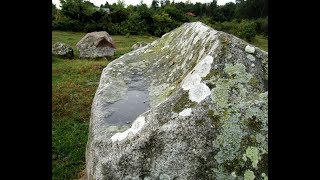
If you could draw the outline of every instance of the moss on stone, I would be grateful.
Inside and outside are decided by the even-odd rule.
[[[212,77],[220,78],[218,77],[220,77],[222,72],[218,69],[211,69],[210,73],[206,76],[201,79],[204,80],[208,80],[212,79]]]
[[[256,117],[257,116],[252,116],[252,117],[248,119],[247,123],[247,127],[251,130],[255,132],[259,132],[262,126],[262,124],[261,126],[262,122],[258,121]]]
[[[263,155],[262,153],[261,158],[258,163],[257,168],[258,166],[257,173],[261,174],[264,173],[267,175],[268,175],[268,154],[266,153],[264,154]]]
[[[213,161],[207,158],[199,157],[197,157],[198,161],[199,164],[193,177],[191,178],[190,176],[190,179],[202,179],[211,180],[213,176],[212,168],[214,167]],[[213,157],[213,154],[212,154],[207,157]]]
[[[162,102],[170,96],[174,91],[174,89],[170,89],[170,87],[168,88],[164,91],[163,92],[159,97],[160,101],[161,102]]]
[[[248,84],[252,86],[253,87],[259,87],[261,84],[257,78],[257,76],[255,75],[253,75]]]
[[[241,141],[241,147],[255,146],[257,145],[256,138],[253,136],[247,135],[243,137]],[[243,151],[245,151],[244,149]]]
[[[180,97],[176,102],[172,109],[174,113],[175,112],[178,113],[187,108],[193,107],[197,104],[196,103],[191,101],[189,98],[188,92],[186,91],[184,91],[182,95]]]
[[[213,110],[209,110],[208,112],[208,116],[210,117],[212,125],[216,128],[220,127],[221,125],[220,118],[222,118],[218,115],[215,115],[214,111]]]

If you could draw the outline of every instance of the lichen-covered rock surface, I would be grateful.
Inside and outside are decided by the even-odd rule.
[[[79,52],[79,57],[82,58],[96,58],[100,57],[113,56],[115,52],[116,49],[115,44],[110,35],[105,31],[97,31],[99,32],[95,32],[87,33],[76,45]]]
[[[223,179],[268,179],[268,171],[268,53],[252,45],[247,47],[248,43],[232,35],[217,31],[199,22],[186,23],[148,45],[126,54],[108,64],[102,73],[99,86],[93,101],[88,143],[86,153],[86,167],[88,179],[107,180],[127,179],[136,180],[170,179],[181,180],[185,179],[198,180]]]

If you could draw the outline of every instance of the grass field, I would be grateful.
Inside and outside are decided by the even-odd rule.
[[[79,178],[79,174],[85,167],[85,150],[87,139],[91,105],[99,80],[102,70],[111,60],[120,56],[130,51],[132,45],[136,42],[141,41],[150,42],[154,41],[157,37],[143,36],[130,36],[129,38],[122,36],[111,36],[116,44],[117,50],[114,57],[108,60],[103,58],[94,60],[86,59],[65,60],[55,57],[52,60],[52,167],[53,179],[74,179]],[[59,42],[70,44],[75,51],[75,57],[77,57],[76,44],[86,33],[62,32],[52,31],[52,43]],[[265,50],[268,48],[267,39],[261,36],[257,36],[254,40],[255,45]]]

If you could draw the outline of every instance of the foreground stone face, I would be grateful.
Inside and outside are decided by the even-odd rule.
[[[165,35],[161,38],[146,46],[126,54],[108,64],[102,73],[99,86],[94,98],[90,123],[89,136],[86,153],[86,166],[88,179],[187,179],[253,179],[266,179],[268,175],[268,149],[267,145],[268,141],[268,85],[268,54],[256,47],[252,46],[255,50],[250,54],[244,50],[248,43],[232,35],[217,31],[201,23],[187,23]]]
[[[73,49],[68,45],[64,43],[59,42],[55,42],[57,43],[53,44],[52,49],[52,54],[60,57],[68,58],[72,58],[74,56],[73,51]]]
[[[115,52],[115,45],[111,37],[108,33],[104,31],[99,31],[101,32],[92,32],[85,35],[77,44],[77,48],[79,52],[79,57],[82,58],[95,58],[100,57],[113,56]]]

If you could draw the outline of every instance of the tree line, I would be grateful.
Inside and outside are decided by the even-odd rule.
[[[60,0],[61,8],[60,10],[52,3],[52,30],[89,32],[103,30],[114,35],[151,35],[160,36],[178,27],[185,22],[189,22],[200,21],[216,29],[233,34],[241,38],[251,41],[256,34],[267,36],[268,32],[268,4],[267,0],[238,0],[234,3],[230,2],[220,6],[218,5],[216,0],[209,3],[191,3],[190,0],[186,2],[176,2],[168,0],[153,0],[150,8],[141,0],[140,4],[136,5],[130,5],[126,6],[123,0],[118,0],[117,3],[109,4],[106,0],[105,4],[98,7],[89,1],[81,0]]]

